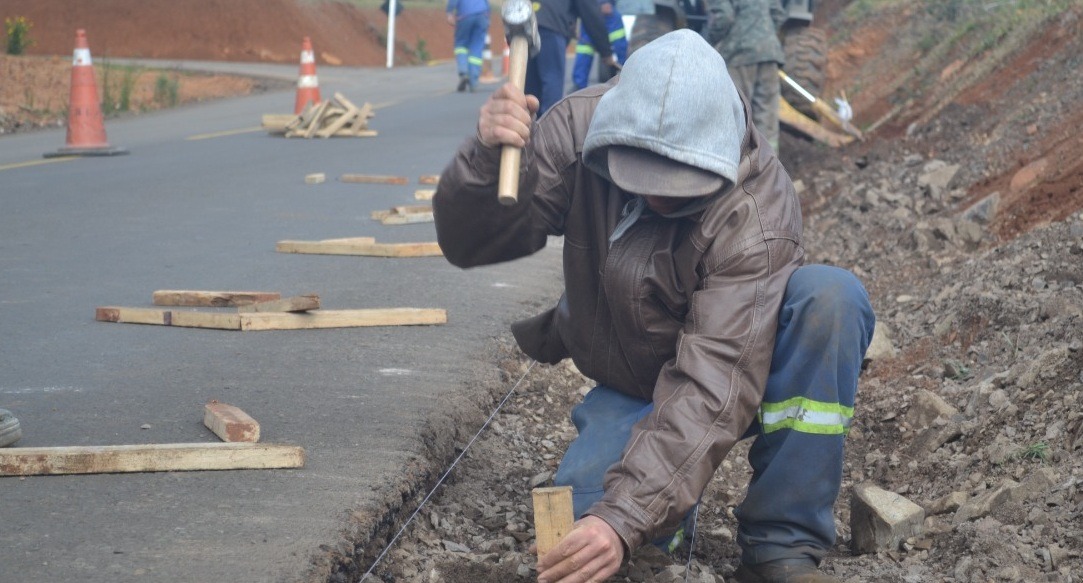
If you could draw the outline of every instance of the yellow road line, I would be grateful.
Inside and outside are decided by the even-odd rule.
[[[200,134],[186,138],[187,141],[192,141],[222,137],[255,132],[263,130],[263,127],[254,127],[252,128],[245,128],[212,133]]]
[[[4,165],[0,165],[0,171],[6,170],[40,165],[73,160],[77,158],[77,156],[69,156],[67,157],[60,157],[16,163]]]

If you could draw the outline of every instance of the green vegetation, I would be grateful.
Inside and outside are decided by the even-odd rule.
[[[33,45],[34,41],[30,36],[30,31],[33,27],[32,23],[28,18],[19,16],[20,17],[10,17],[5,19],[6,47],[7,54],[12,55],[20,55],[24,53],[26,49]]]
[[[139,75],[143,71],[139,67],[127,65],[113,65],[107,62],[103,64],[102,101],[101,107],[103,115],[108,115],[131,110],[131,103],[132,93]],[[114,87],[114,83],[110,83],[110,73],[118,70],[121,74],[119,90]]]
[[[1024,449],[1018,454],[1021,459],[1028,460],[1035,460],[1043,463],[1048,462],[1051,456],[1050,447],[1045,441],[1032,444]]]
[[[179,79],[175,77],[171,79],[165,72],[160,72],[156,80],[153,98],[154,102],[163,107],[172,107],[177,105],[179,97]]]

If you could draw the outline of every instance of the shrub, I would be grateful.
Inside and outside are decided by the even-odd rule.
[[[33,45],[33,41],[30,37],[30,30],[33,26],[31,21],[27,17],[10,17],[5,19],[5,29],[7,41],[6,46],[6,53],[12,55],[20,55],[24,53],[25,49]]]

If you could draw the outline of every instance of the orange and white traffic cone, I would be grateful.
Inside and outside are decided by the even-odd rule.
[[[66,146],[54,152],[43,154],[46,158],[78,155],[93,156],[108,156],[128,153],[126,149],[113,147],[107,142],[91,56],[84,29],[77,29],[76,34],[72,70]]]
[[[483,83],[491,83],[496,81],[493,70],[493,55],[491,49],[491,38],[489,34],[486,33],[484,49],[482,55],[482,68],[479,81]]]
[[[301,114],[310,103],[314,105],[320,103],[321,99],[318,84],[313,48],[309,37],[304,36],[300,58],[300,75],[298,80],[295,107],[295,114]]]

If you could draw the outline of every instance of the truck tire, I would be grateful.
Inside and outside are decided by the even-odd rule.
[[[645,14],[636,16],[628,49],[629,56],[636,50],[651,41],[663,35],[676,30],[675,14],[670,10],[657,9],[655,14]]]
[[[827,42],[825,33],[821,30],[805,26],[793,28],[786,33],[783,44],[786,62],[784,68],[785,73],[817,98],[821,97],[826,76],[827,56]],[[804,114],[814,117],[810,102],[783,82],[781,96]]]

